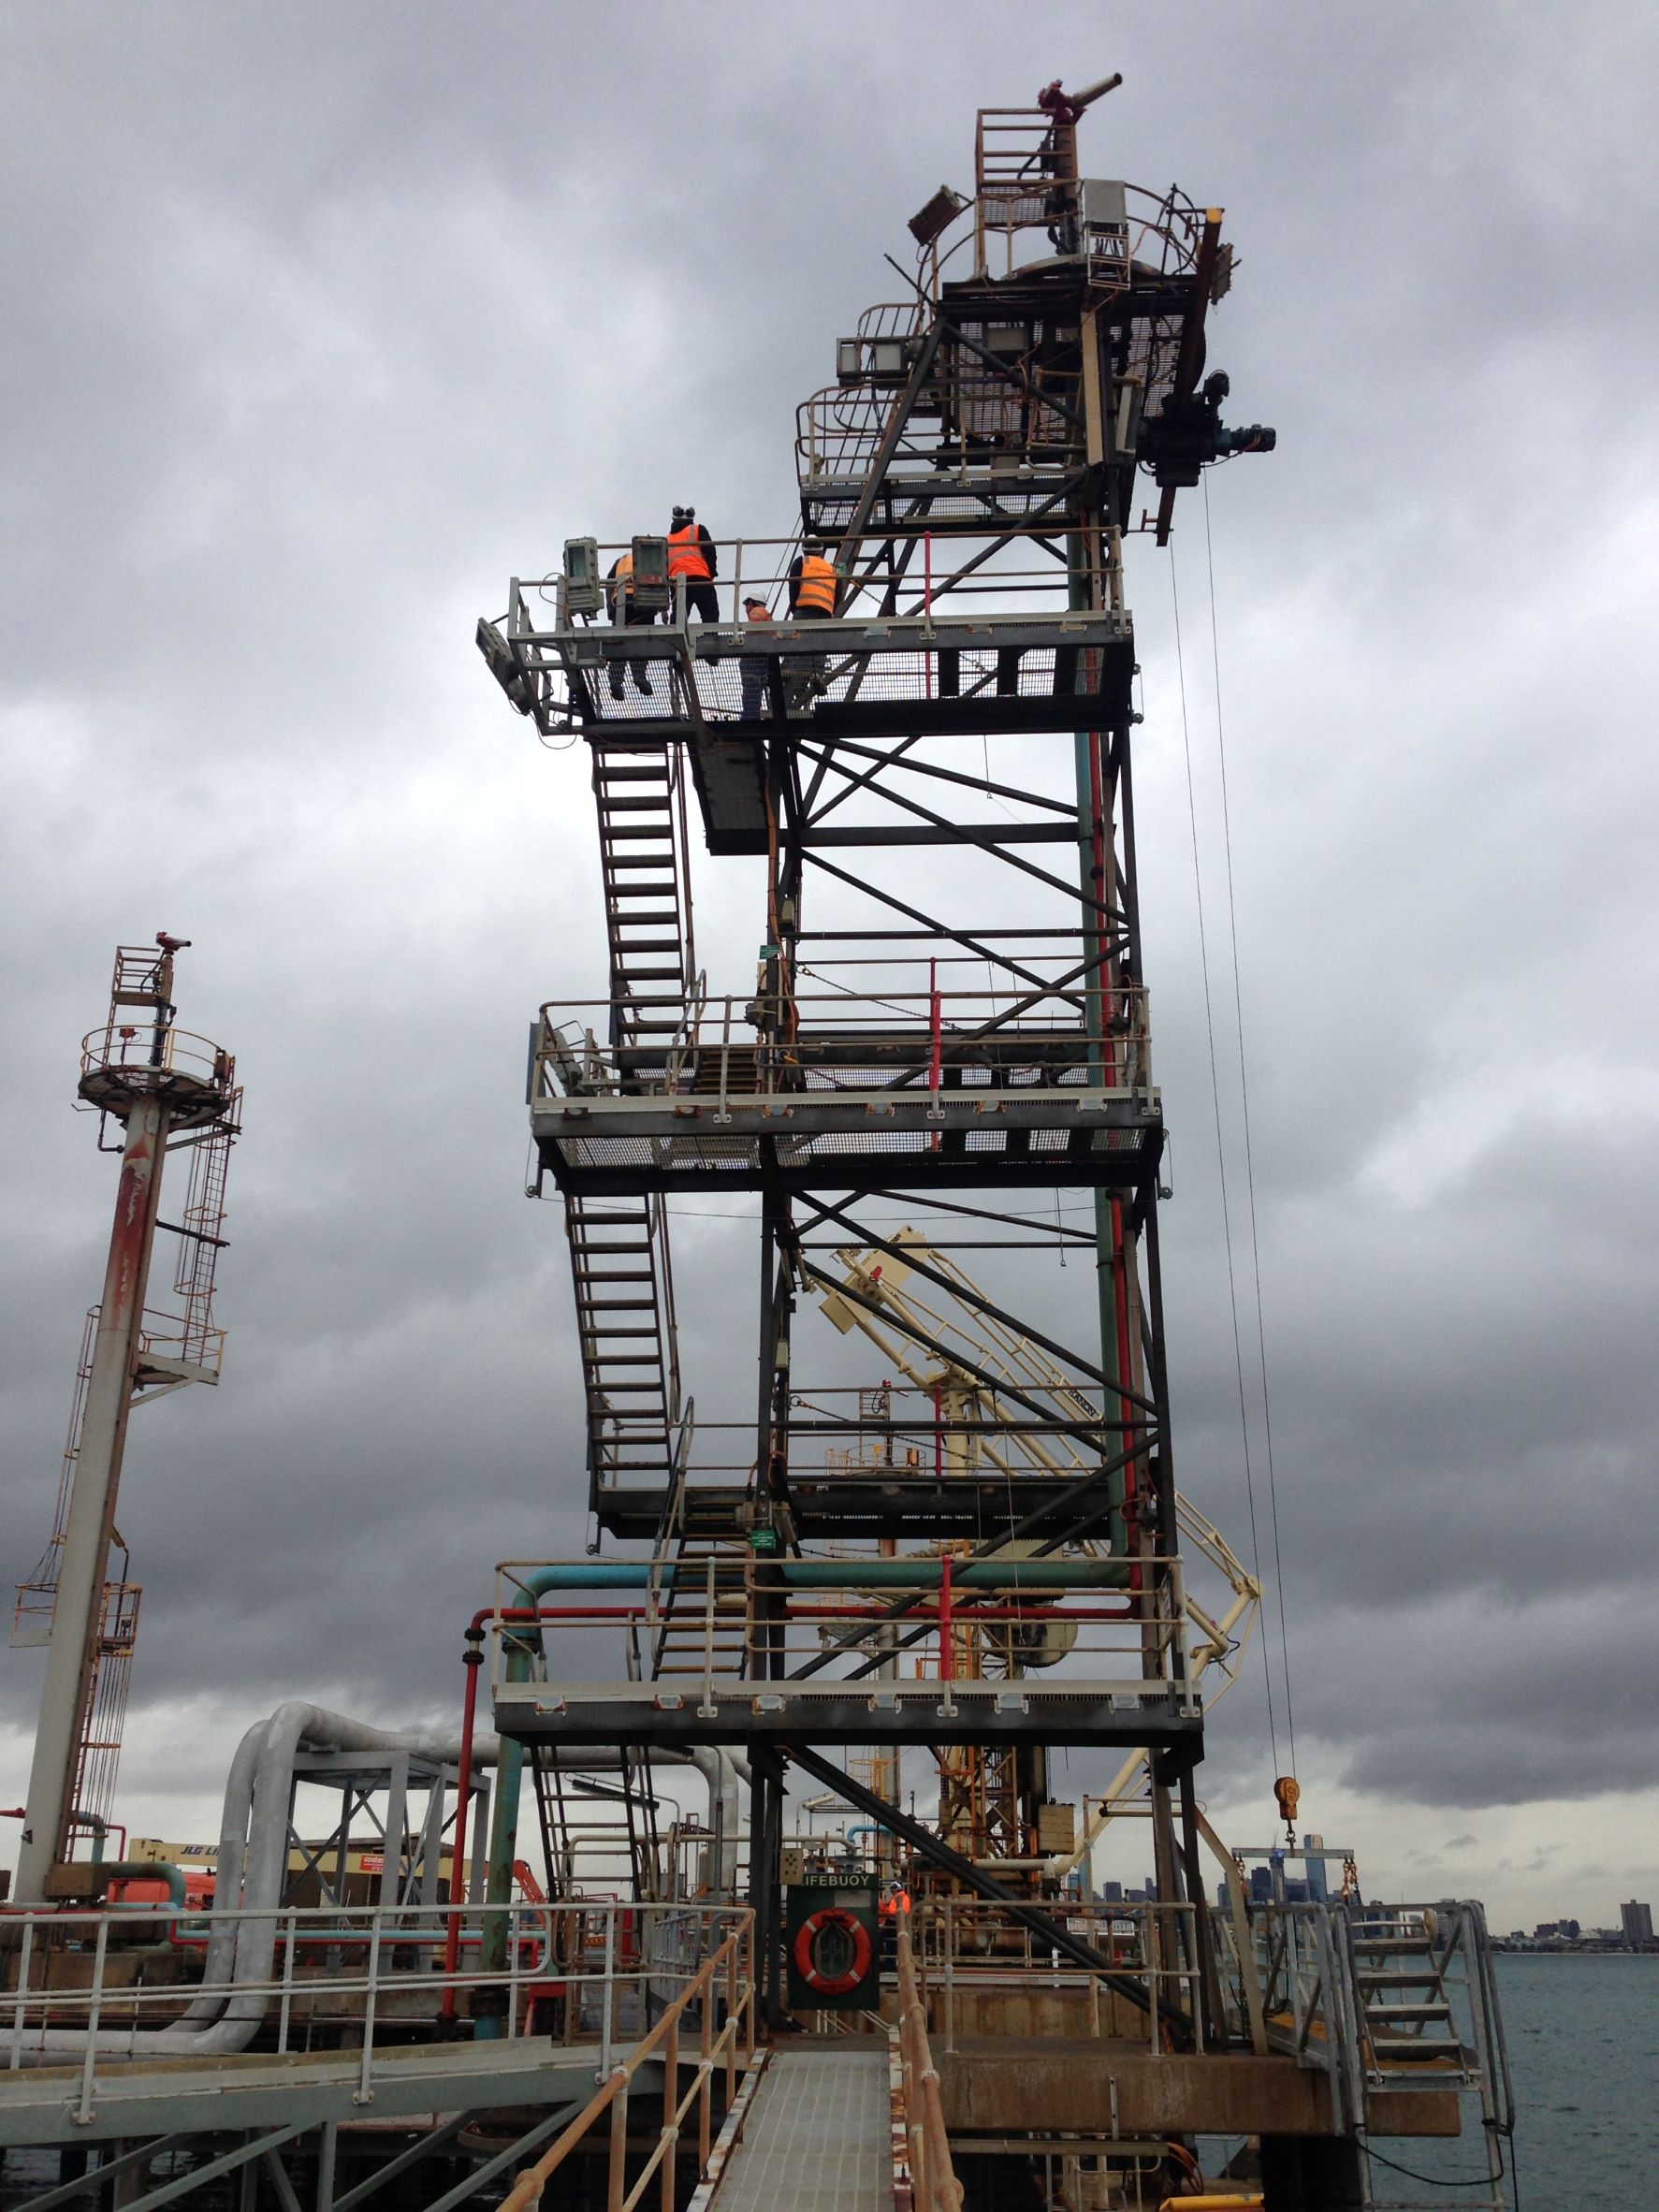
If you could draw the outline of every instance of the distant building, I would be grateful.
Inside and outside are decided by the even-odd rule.
[[[1324,1841],[1321,1833],[1307,1833],[1302,1838],[1305,1865],[1306,1894],[1311,1901],[1328,1902],[1329,1892],[1326,1863],[1322,1855]]]
[[[1535,1942],[1579,1942],[1581,1933],[1580,1923],[1576,1919],[1564,1919],[1559,1921],[1536,1924],[1534,1936]]]
[[[1099,1901],[1110,1904],[1121,1904],[1124,1900],[1124,1891],[1122,1882],[1110,1880],[1101,1884],[1098,1892]]]
[[[1653,1946],[1655,1941],[1652,1910],[1650,1903],[1632,1900],[1621,1904],[1621,1925],[1624,1943],[1633,1949]]]
[[[1273,1898],[1272,1868],[1265,1866],[1259,1866],[1251,1869],[1249,1878],[1249,1891],[1252,1901],[1270,1902]]]

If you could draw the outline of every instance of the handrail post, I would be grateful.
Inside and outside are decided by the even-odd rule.
[[[735,2092],[735,2085],[738,2038],[741,2032],[741,2015],[738,2000],[739,1962],[737,1945],[733,1942],[727,1960],[726,2025],[729,2031],[726,2070],[726,2101],[728,2111]]]
[[[285,2052],[290,2023],[295,1941],[296,1911],[291,1907],[286,1916],[287,1926],[284,1948],[284,1960],[280,1997],[277,2049],[279,2053]]]
[[[595,2078],[603,2082],[609,2077],[612,2068],[615,1985],[615,1943],[618,1907],[612,1901],[604,1907],[605,1928],[602,1994],[602,2047],[600,2067]]]
[[[620,2076],[620,2085],[611,2105],[607,2201],[607,2212],[623,2212],[626,2172],[627,2111],[630,2078],[625,2069],[619,2067],[614,2071]]]
[[[676,2147],[679,2131],[677,2122],[679,2016],[675,2014],[664,2039],[663,2060],[664,2081],[663,2091],[662,2132],[665,2146],[662,2154],[660,2200],[662,2212],[675,2212]]]
[[[87,2030],[87,2047],[82,2074],[79,2103],[73,2117],[77,2125],[89,2126],[94,2116],[93,2099],[97,2052],[97,2031],[100,2021],[109,1925],[106,1917],[99,1921],[93,1973],[92,2001]]]
[[[380,1953],[384,1908],[377,1906],[371,1922],[367,1972],[365,1980],[365,2005],[362,2033],[362,2052],[357,2090],[354,2094],[353,2103],[358,2106],[372,2102],[371,2076]]]
[[[948,1894],[945,1899],[945,2016],[947,2055],[954,2052],[954,1956],[953,1925],[954,1899]]]
[[[711,2149],[711,2047],[712,2017],[715,2001],[712,1957],[704,1970],[706,1978],[700,2008],[699,2050],[699,2177],[706,2174]]]
[[[34,1914],[30,1914],[25,1918],[20,1954],[17,1987],[17,2000],[14,2009],[11,2055],[9,2070],[18,2071],[22,2067],[23,2033],[26,2016],[26,2002],[32,1962],[33,1946],[36,1924]]]

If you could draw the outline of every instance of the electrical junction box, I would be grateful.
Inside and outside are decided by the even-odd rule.
[[[901,387],[908,380],[919,354],[919,342],[912,337],[897,336],[844,338],[837,343],[837,381],[843,386],[863,383]]]
[[[669,608],[672,596],[669,583],[667,540],[662,537],[635,537],[633,541],[633,603],[636,611],[659,613]]]
[[[1090,228],[1123,228],[1128,224],[1127,189],[1124,180],[1083,179],[1079,184],[1080,211],[1084,224]]]
[[[575,538],[565,542],[563,552],[563,586],[566,615],[596,614],[604,604],[604,590],[599,570],[597,541],[592,538]]]
[[[874,2009],[879,2001],[880,1954],[879,1888],[875,1880],[851,1882],[838,1874],[805,1872],[784,1889],[784,1932],[787,2006],[794,2011]]]

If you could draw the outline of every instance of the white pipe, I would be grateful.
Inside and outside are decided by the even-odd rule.
[[[215,1885],[215,1907],[261,1914],[259,1918],[211,1922],[203,1981],[222,1985],[196,1997],[180,2020],[159,2030],[100,2032],[95,2039],[99,2056],[215,2056],[246,2048],[269,2007],[269,1991],[245,1986],[269,1983],[274,1961],[278,1909],[287,1870],[289,1810],[294,1768],[302,1742],[315,1749],[371,1753],[405,1753],[453,1765],[460,1754],[458,1736],[381,1729],[301,1701],[290,1701],[244,1734],[227,1773]],[[726,1749],[700,1749],[657,1753],[668,1762],[692,1764],[709,1784],[711,1826],[718,1801],[722,1835],[719,1878],[722,1897],[735,1886],[738,1831],[738,1782],[752,1780],[747,1763]],[[87,2052],[88,2030],[41,2029],[22,2054],[22,2064],[43,2064]],[[579,1767],[611,1768],[624,1764],[621,1747],[592,1747],[580,1753]],[[499,1762],[499,1738],[485,1733],[474,1738],[472,1755],[475,1768]]]

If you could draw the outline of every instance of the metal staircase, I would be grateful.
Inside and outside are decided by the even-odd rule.
[[[742,1541],[670,1534],[659,1543],[659,1565],[672,1565],[674,1574],[660,1577],[660,1622],[652,1647],[652,1678],[744,1675],[749,1669],[749,1612],[746,1567],[749,1548]]]
[[[604,1522],[607,1504],[619,1490],[661,1490],[670,1482],[680,1440],[679,1378],[665,1208],[662,1198],[611,1203],[572,1197],[567,1202],[566,1230],[570,1246],[587,1414],[590,1506]]]
[[[613,1005],[611,1042],[624,1080],[661,1067],[667,1049],[685,1027],[689,1010],[700,995],[695,971],[688,863],[685,795],[679,748],[627,746],[592,741],[592,783],[596,801]]]
[[[1419,1928],[1355,1937],[1352,1945],[1369,2079],[1378,2085],[1395,2086],[1420,2075],[1424,2066],[1453,2070],[1462,2077],[1471,2058],[1458,2031],[1445,1981],[1445,1965],[1435,1953],[1433,1938]]]
[[[609,1202],[570,1196],[566,1215],[586,1402],[590,1506],[607,1526],[607,1506],[624,1491],[670,1492],[685,1452],[666,1207],[661,1197]],[[609,959],[612,1051],[625,1087],[658,1071],[696,1000],[684,789],[677,749],[615,744],[597,737],[591,743],[591,778],[596,805]]]

